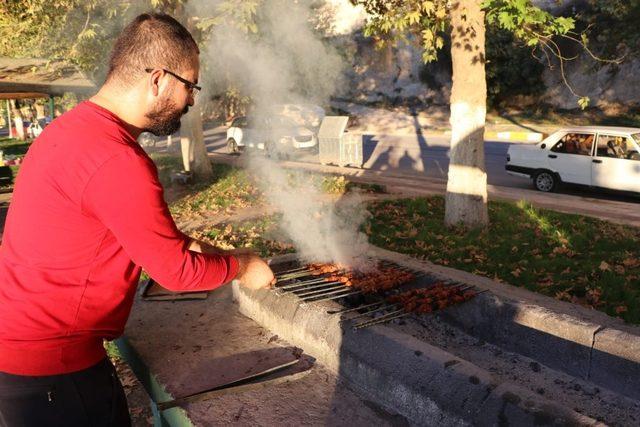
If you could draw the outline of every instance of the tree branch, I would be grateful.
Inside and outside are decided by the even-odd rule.
[[[562,37],[575,42],[581,45],[586,52],[595,60],[600,62],[620,64],[622,62],[626,55],[624,55],[617,59],[607,59],[601,58],[595,55],[586,45],[583,41],[573,37],[567,35],[561,34],[561,38]]]

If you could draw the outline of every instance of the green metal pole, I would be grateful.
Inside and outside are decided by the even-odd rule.
[[[53,121],[55,113],[54,107],[55,109],[55,104],[53,95],[50,95],[49,100],[49,105],[51,120]]]

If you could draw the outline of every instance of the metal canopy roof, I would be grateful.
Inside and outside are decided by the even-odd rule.
[[[61,96],[67,92],[71,92],[83,94],[93,94],[96,90],[96,86],[80,72],[73,67],[65,64],[61,61],[50,61],[43,59],[26,58],[22,59],[4,57],[0,57],[0,99],[12,99],[35,98],[54,96]]]

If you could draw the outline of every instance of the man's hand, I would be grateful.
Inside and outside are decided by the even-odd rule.
[[[239,272],[235,279],[239,280],[242,285],[250,289],[258,289],[267,288],[274,284],[276,280],[272,271],[266,262],[256,255],[252,253],[234,254],[239,264]]]

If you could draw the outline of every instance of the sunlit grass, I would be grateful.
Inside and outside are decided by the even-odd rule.
[[[640,230],[585,217],[538,209],[523,203],[490,202],[489,209],[491,222],[488,229],[467,232],[459,228],[447,229],[443,223],[445,201],[440,197],[377,202],[370,206],[372,216],[364,228],[373,243],[382,247],[505,282],[553,297],[591,307],[634,323],[640,323],[640,262],[638,251],[640,244]]]
[[[264,257],[271,257],[287,253],[294,252],[294,245],[285,237],[285,233],[280,230],[279,225],[280,215],[270,215],[250,220],[234,223],[223,223],[212,226],[204,227],[196,232],[192,233],[192,237],[203,241],[219,248],[229,250],[229,249],[248,248],[254,251]]]

